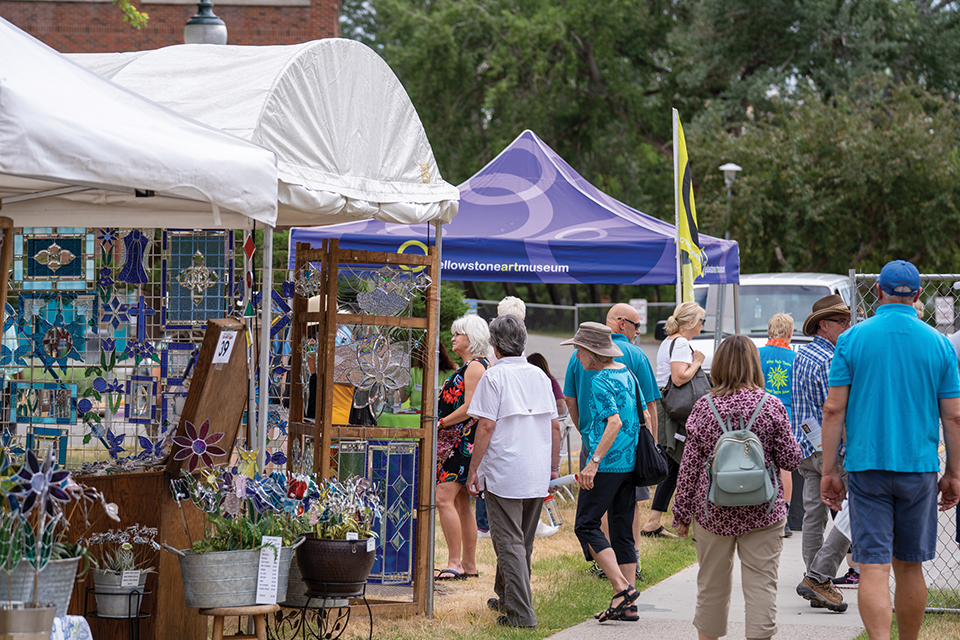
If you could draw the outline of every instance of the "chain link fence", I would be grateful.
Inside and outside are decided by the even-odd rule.
[[[937,550],[936,558],[923,564],[928,591],[926,612],[960,613],[960,511],[960,506],[939,514]],[[923,321],[946,335],[956,332],[958,328],[960,295],[960,274],[921,274],[922,291],[917,305],[918,315]],[[858,274],[850,270],[851,289],[856,292],[860,310],[853,310],[852,324],[874,315],[878,306],[876,291],[877,274]],[[941,431],[940,452],[941,469],[945,464],[945,448]],[[892,591],[896,587],[891,579]]]
[[[526,303],[526,324],[531,333],[572,337],[580,323],[590,321],[605,324],[607,311],[613,306],[613,302],[572,305],[554,305],[534,303]],[[646,323],[643,324],[644,315],[641,311],[641,322],[640,339],[653,339],[656,323],[669,317],[677,305],[673,302],[666,303],[646,303]],[[477,314],[489,321],[496,317],[499,301],[487,300],[477,300]]]

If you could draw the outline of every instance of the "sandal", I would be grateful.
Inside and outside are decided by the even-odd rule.
[[[644,537],[659,538],[677,538],[677,535],[665,530],[664,526],[659,526],[656,530],[650,531],[640,530],[640,535]]]
[[[625,609],[615,620],[635,622],[640,620],[637,604],[633,604]]]
[[[613,596],[610,606],[604,611],[593,616],[601,623],[610,620],[621,620],[624,613],[633,603],[639,596],[639,592],[630,584],[627,588]],[[622,598],[621,602],[615,606],[612,602],[618,598]]]

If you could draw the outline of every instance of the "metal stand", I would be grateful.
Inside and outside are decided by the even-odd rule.
[[[140,636],[140,620],[152,616],[148,613],[140,613],[143,596],[153,592],[145,589],[142,591],[135,589],[127,594],[128,600],[128,613],[135,612],[137,613],[124,618],[100,617],[96,610],[89,609],[89,595],[119,595],[115,593],[99,592],[94,588],[87,587],[85,591],[85,596],[84,617],[90,617],[99,618],[107,620],[121,620],[126,619],[128,623],[128,640],[139,640]]]
[[[313,640],[336,640],[343,635],[351,616],[350,598],[330,596],[323,592],[312,591],[308,590],[304,596],[306,600],[302,608],[282,610],[274,614],[274,624],[268,626],[268,637],[272,640],[278,640],[282,638],[295,638],[298,634],[305,640],[309,638]],[[372,610],[366,598],[366,583],[363,587],[360,597],[367,608],[369,620],[369,639],[372,640],[373,623]],[[356,583],[328,583],[329,588],[340,591],[345,587],[355,587]],[[320,601],[318,605],[310,605],[315,599]]]

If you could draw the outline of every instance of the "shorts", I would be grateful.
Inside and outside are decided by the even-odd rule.
[[[911,473],[872,470],[848,473],[849,503],[854,562],[869,564],[889,564],[892,557],[900,561],[915,563],[932,560],[936,555],[937,533],[938,476],[937,472]]]

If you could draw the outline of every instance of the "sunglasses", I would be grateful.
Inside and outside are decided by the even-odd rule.
[[[825,321],[836,323],[843,327],[848,327],[852,325],[849,319],[844,319],[840,320],[834,319],[825,319]]]
[[[629,319],[621,317],[617,319],[623,320],[633,325],[636,330],[639,331],[640,329],[641,324],[638,322],[633,321]]]

